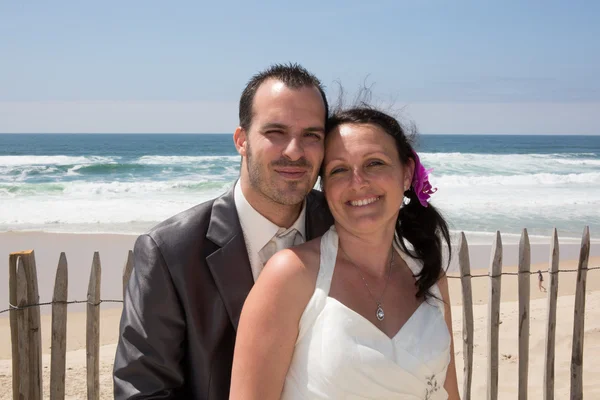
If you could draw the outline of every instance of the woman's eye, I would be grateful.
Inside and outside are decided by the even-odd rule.
[[[368,166],[378,166],[383,165],[385,164],[381,161],[377,160],[372,160],[374,161],[369,162]]]
[[[330,175],[333,175],[337,173],[345,171],[344,170],[344,169],[340,167],[336,168],[335,168],[330,171]]]

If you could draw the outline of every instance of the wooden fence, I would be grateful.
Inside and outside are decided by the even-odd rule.
[[[13,378],[13,399],[42,399],[42,366],[40,310],[37,277],[34,250],[9,254],[9,288]],[[52,322],[50,389],[50,400],[65,399],[66,340],[67,304],[76,302],[67,302],[68,270],[66,255],[61,252],[57,269],[52,303]],[[490,286],[488,307],[487,376],[487,400],[498,399],[498,386],[500,303],[502,268],[502,246],[501,235],[497,231],[492,247],[489,271]],[[583,386],[582,375],[586,278],[590,248],[589,228],[585,227],[583,234],[578,265],[575,298],[571,369],[571,400],[583,399]],[[519,296],[519,320],[517,336],[519,341],[518,400],[527,400],[528,375],[530,280],[530,246],[527,231],[523,230],[519,246],[518,284]],[[87,298],[86,343],[87,389],[88,399],[99,399],[99,317],[101,268],[100,257],[97,251],[93,256]],[[473,309],[470,262],[466,237],[461,232],[458,249],[458,257],[463,303],[463,346],[464,368],[462,400],[470,400],[473,368]],[[543,387],[543,400],[554,399],[554,372],[556,309],[558,292],[559,264],[559,244],[556,230],[554,230],[550,248],[549,274],[550,280],[547,297],[548,310]],[[123,272],[123,291],[132,271],[132,254],[130,250]]]
[[[56,275],[52,302],[39,304],[37,273],[34,250],[9,254],[9,301],[11,305],[10,316],[12,351],[12,370],[13,400],[32,399],[42,399],[41,328],[39,306],[52,304],[50,382],[50,400],[65,399],[66,340],[67,330],[67,304],[87,302],[86,319],[86,349],[87,395],[88,399],[100,399],[99,384],[99,329],[100,321],[99,308],[102,301],[100,297],[101,265],[99,253],[95,252],[93,257],[86,301],[67,301],[68,289],[68,265],[65,253],[60,254]],[[123,292],[133,267],[133,254],[130,250],[123,272]]]

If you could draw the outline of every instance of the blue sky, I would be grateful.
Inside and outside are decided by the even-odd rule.
[[[291,4],[270,1],[255,5],[250,2],[146,1],[116,1],[88,2],[74,1],[28,2],[0,0],[0,132],[233,132],[237,123],[237,100],[249,76],[273,62],[298,61],[321,78],[333,98],[336,80],[351,92],[366,79],[373,87],[375,101],[402,109],[405,117],[413,120],[423,133],[465,133],[600,134],[600,78],[599,1],[373,1],[304,1]]]

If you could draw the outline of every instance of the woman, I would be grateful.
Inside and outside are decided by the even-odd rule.
[[[547,292],[546,288],[543,285],[543,281],[544,279],[541,270],[539,270],[537,271],[538,275],[538,288],[540,292]]]
[[[354,108],[334,115],[330,118],[321,177],[327,201],[336,223],[324,236],[294,248],[281,251],[270,259],[246,301],[239,324],[232,373],[231,399],[423,399],[459,399],[453,353],[451,321],[447,284],[442,265],[442,238],[450,245],[447,224],[427,200],[433,191],[427,179],[427,173],[410,145],[402,128],[394,118],[370,108]]]

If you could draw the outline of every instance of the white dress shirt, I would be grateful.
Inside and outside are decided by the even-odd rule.
[[[295,235],[294,246],[304,242],[306,237],[305,228],[306,200],[304,203],[302,209],[298,218],[290,228],[283,228],[276,225],[270,221],[253,208],[246,199],[242,191],[239,180],[235,183],[234,194],[234,200],[244,237],[245,243],[247,248],[253,276],[255,282],[267,261],[262,259],[260,254],[264,247],[266,249],[261,253],[267,253],[269,257],[276,251],[285,247],[283,237],[292,230],[296,230],[299,234]]]

